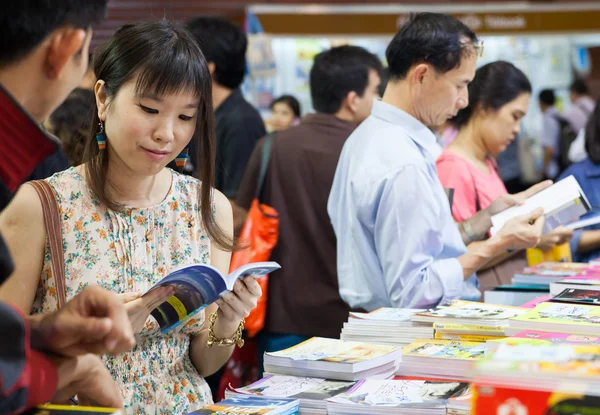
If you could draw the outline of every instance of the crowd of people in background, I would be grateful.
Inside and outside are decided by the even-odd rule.
[[[448,14],[416,13],[396,34],[386,50],[387,69],[369,50],[346,44],[318,53],[310,72],[309,84],[314,112],[304,116],[297,98],[286,94],[273,101],[267,123],[242,94],[247,37],[239,27],[222,18],[196,17],[184,26],[164,19],[123,25],[108,42],[88,54],[92,28],[106,12],[106,1],[72,1],[36,9],[30,20],[20,18],[32,12],[22,5],[11,6],[6,17],[19,24],[0,26],[0,37],[23,40],[0,50],[0,106],[21,118],[0,119],[0,135],[22,143],[57,139],[61,142],[27,163],[1,165],[0,214],[0,299],[16,307],[0,306],[2,329],[18,332],[30,373],[17,378],[42,401],[64,401],[77,394],[80,402],[124,406],[128,414],[184,414],[211,402],[218,378],[209,378],[225,364],[233,349],[207,347],[208,332],[220,339],[232,339],[241,321],[256,306],[261,290],[252,277],[237,282],[234,291],[171,334],[163,335],[148,313],[174,293],[167,287],[139,296],[176,267],[197,262],[208,263],[227,274],[234,243],[255,197],[276,210],[280,218],[279,240],[270,257],[283,267],[270,277],[265,327],[257,337],[259,361],[264,352],[285,349],[313,336],[337,337],[350,310],[372,311],[380,307],[430,308],[454,298],[480,300],[483,290],[506,283],[508,276],[525,265],[524,248],[547,250],[568,242],[577,262],[600,256],[600,225],[573,232],[562,227],[542,236],[544,218],[541,209],[509,221],[498,233],[490,237],[491,217],[551,185],[549,180],[525,188],[518,177],[503,180],[496,160],[514,147],[533,92],[529,78],[510,62],[497,61],[476,69],[481,49],[476,33]],[[554,90],[542,90],[538,97],[542,114],[543,177],[555,180],[574,174],[592,204],[591,216],[600,210],[600,102],[594,102],[584,81],[576,80],[570,87],[571,106],[565,115],[557,110]],[[52,266],[42,205],[34,187],[20,182],[45,179],[58,199],[66,262],[63,276]],[[0,413],[14,413],[35,403],[34,395],[14,393],[14,383],[0,382]],[[266,138],[270,156],[264,186],[257,189]],[[34,360],[23,338],[42,332]],[[42,365],[53,381],[41,385],[33,367]],[[75,358],[84,362],[76,373],[62,367]],[[183,153],[189,161],[182,170],[174,162]],[[78,303],[94,303],[83,316]],[[50,337],[43,324],[59,326]],[[36,144],[22,144],[26,155]],[[59,311],[61,290],[67,302]],[[86,380],[81,369],[97,375]],[[14,377],[0,372],[0,381]]]

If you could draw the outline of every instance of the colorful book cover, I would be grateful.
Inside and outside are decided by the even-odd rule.
[[[266,353],[270,356],[284,358],[288,358],[293,360],[324,361],[340,363],[358,363],[372,360],[389,354],[398,351],[398,348],[394,346],[378,345],[358,342],[348,342],[335,339],[321,338],[315,337],[288,349],[276,352]]]
[[[600,407],[600,396],[587,396],[583,394],[567,394],[559,392],[551,392],[506,388],[501,388],[485,384],[475,384],[472,388],[474,400],[472,415],[488,415],[492,414],[503,415],[565,415],[588,414],[597,414]]]
[[[522,314],[527,311],[519,307],[507,306],[459,300],[455,300],[446,305],[440,306],[433,310],[417,314],[415,315],[420,317],[439,318],[466,319],[473,320],[507,320]]]
[[[483,358],[486,350],[484,343],[476,342],[470,342],[443,340],[418,340],[403,348],[403,356],[434,358],[461,360],[477,360]]]
[[[574,326],[600,327],[600,307],[585,305],[578,305],[546,302],[539,305],[534,309],[525,314],[515,317],[510,321],[527,323],[528,322],[534,323],[555,324]]]
[[[578,274],[582,275],[589,274],[596,274],[600,272],[600,270],[590,266],[588,263],[560,262],[545,262],[532,267],[527,267],[517,274],[522,275],[551,276],[568,276]]]
[[[546,302],[552,299],[553,298],[550,294],[546,296],[542,296],[528,302],[520,306],[523,308],[530,309],[534,308],[538,305],[544,302]]]
[[[178,326],[199,311],[205,308],[227,293],[231,291],[236,280],[249,275],[257,277],[268,274],[280,268],[276,262],[262,262],[244,265],[225,277],[218,269],[206,264],[196,264],[183,267],[172,272],[152,287],[147,293],[161,286],[175,286],[175,294],[166,301],[154,309],[151,313],[159,324],[162,331],[167,332]]]
[[[442,382],[399,380],[375,380],[370,379],[358,381],[349,391],[329,399],[328,402],[349,405],[380,406],[388,407],[405,406],[440,406],[445,404],[450,398],[464,394],[468,389],[468,383],[450,382]]]
[[[193,412],[187,415],[219,415],[223,414],[228,415],[261,415],[274,414],[289,415],[296,414],[299,409],[299,400],[281,398],[279,399],[270,399],[245,395],[232,396],[216,404],[210,405]]]
[[[553,332],[547,332],[531,330],[527,330],[510,337],[489,341],[492,343],[515,345],[529,344],[530,345],[541,345],[564,344],[584,344],[600,346],[600,337],[593,336],[577,335]]]
[[[275,375],[269,375],[248,386],[236,389],[230,388],[231,391],[240,394],[246,394],[271,398],[288,398],[308,400],[324,400],[348,391],[356,382],[337,381],[306,377],[285,376]]]
[[[590,304],[595,305],[600,304],[600,291],[580,289],[572,289],[568,288],[570,289],[566,289],[556,296],[550,301],[555,302],[562,302],[571,303]]]
[[[90,415],[94,414],[117,415],[122,414],[122,411],[112,408],[88,407],[84,406],[49,405],[41,405],[31,410],[24,413],[23,415]]]

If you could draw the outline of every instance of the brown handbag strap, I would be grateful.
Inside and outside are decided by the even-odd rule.
[[[50,185],[45,180],[37,180],[29,182],[37,192],[42,204],[46,233],[48,238],[50,251],[52,270],[57,292],[58,308],[62,308],[66,302],[65,273],[63,243],[60,212],[55,193]]]

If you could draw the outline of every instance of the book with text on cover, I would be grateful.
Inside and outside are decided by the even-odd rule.
[[[189,317],[208,306],[232,290],[236,280],[248,276],[256,277],[270,273],[280,268],[279,264],[272,262],[261,262],[244,265],[225,277],[217,268],[203,264],[196,264],[183,267],[172,272],[157,283],[145,294],[159,287],[166,286],[174,286],[176,291],[173,296],[153,310],[151,314],[158,322],[162,331],[167,332],[181,324]]]
[[[490,304],[478,302],[458,300],[454,300],[446,305],[441,305],[432,310],[416,314],[412,317],[412,321],[417,322],[428,322],[433,323],[438,322],[497,327],[508,326],[508,320],[524,313],[528,310],[519,307]]]
[[[328,413],[367,413],[371,414],[390,413],[383,408],[404,407],[437,408],[441,407],[445,408],[448,399],[465,394],[468,389],[468,384],[463,382],[440,382],[425,380],[376,380],[369,379],[359,381],[348,391],[328,399]]]
[[[510,320],[509,325],[505,330],[507,335],[511,336],[525,330],[535,330],[594,336],[600,336],[600,307],[589,305],[581,305],[545,302],[539,305],[534,309],[525,314],[521,315]]]
[[[559,302],[581,304],[600,305],[600,291],[593,290],[577,289],[566,289],[551,300],[551,302]]]
[[[591,205],[576,179],[571,175],[557,182],[527,199],[523,205],[513,206],[491,217],[492,225],[490,232],[493,237],[507,222],[516,217],[530,213],[538,208],[544,208],[545,221],[543,233],[547,233],[560,226],[566,225],[574,220],[579,218],[591,210]]]
[[[265,371],[271,374],[316,377],[348,381],[352,381],[367,377],[380,375],[384,379],[393,376],[402,352],[398,347],[357,342],[350,342],[333,339],[315,337],[288,349],[276,352],[265,353],[264,362]]]
[[[420,339],[403,348],[403,356],[397,374],[399,376],[418,376],[427,377],[446,378],[458,380],[468,380],[467,371],[472,365],[476,361],[484,358],[486,349],[485,343],[477,342],[442,340],[433,340]]]

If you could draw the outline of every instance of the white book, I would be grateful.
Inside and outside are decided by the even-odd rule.
[[[592,217],[580,220],[567,224],[566,227],[573,230],[577,230],[583,228],[595,225],[600,224],[600,215],[597,215]],[[592,264],[590,263],[590,265],[594,265]]]
[[[510,220],[518,216],[528,214],[538,208],[543,208],[545,217],[544,233],[549,232],[558,227],[569,223],[585,214],[591,209],[591,205],[576,179],[571,175],[534,195],[528,199],[523,205],[514,206],[503,211],[495,215],[491,218],[492,224],[491,234],[494,235]]]

